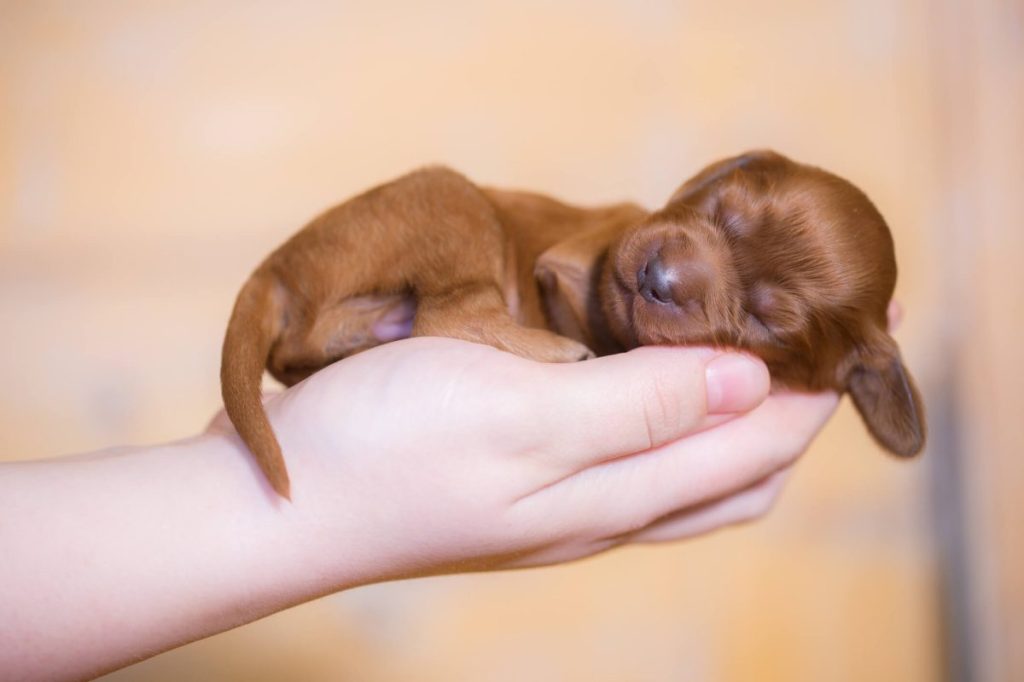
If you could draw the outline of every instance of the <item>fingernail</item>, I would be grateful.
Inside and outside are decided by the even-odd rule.
[[[735,353],[725,353],[712,359],[705,367],[707,402],[707,413],[714,414],[744,412],[752,409],[762,402],[768,393],[769,379],[767,369],[763,363],[748,356]]]

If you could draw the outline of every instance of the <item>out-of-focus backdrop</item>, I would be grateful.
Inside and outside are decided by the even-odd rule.
[[[236,290],[261,257],[324,207],[424,163],[447,162],[484,184],[537,189],[582,204],[634,199],[654,207],[706,162],[750,148],[769,146],[847,177],[868,192],[893,228],[901,270],[897,295],[908,312],[897,338],[929,404],[932,438],[924,458],[902,463],[879,453],[847,404],[801,462],[781,501],[766,521],[683,544],[625,549],[574,565],[517,573],[447,577],[370,587],[332,596],[127,668],[108,680],[725,680],[1024,680],[1024,453],[1022,279],[1018,262],[1024,255],[1024,11],[1018,2],[891,0],[747,2],[292,2],[95,2],[0,2],[0,458],[44,457],[126,443],[158,442],[196,433],[219,407],[218,371],[220,339]]]

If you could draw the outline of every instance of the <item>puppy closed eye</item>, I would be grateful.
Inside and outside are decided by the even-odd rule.
[[[751,319],[756,325],[773,334],[778,334],[799,329],[803,316],[803,308],[797,298],[779,286],[764,282],[759,282],[752,288],[746,308]]]
[[[771,327],[759,313],[755,311],[748,311],[747,312],[748,317],[753,324],[761,330],[768,333],[771,333]]]

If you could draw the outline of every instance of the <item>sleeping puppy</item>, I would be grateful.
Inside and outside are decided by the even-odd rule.
[[[537,194],[479,187],[452,170],[437,167],[420,170],[369,191],[323,213],[271,254],[254,272],[238,296],[224,340],[221,375],[225,409],[275,491],[289,498],[289,480],[280,448],[262,407],[259,389],[264,368],[289,387],[332,362],[383,343],[411,336],[447,336],[490,345],[541,362],[571,362],[651,344],[710,345],[744,350],[763,358],[778,389],[849,392],[873,437],[886,449],[902,457],[917,454],[925,443],[922,401],[885,326],[896,274],[892,239],[883,218],[864,194],[845,180],[769,151],[756,151],[715,163],[685,183],[660,210],[649,212],[631,203],[583,209]]]

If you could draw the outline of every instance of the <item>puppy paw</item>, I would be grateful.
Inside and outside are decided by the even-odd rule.
[[[580,356],[576,358],[576,361],[582,361],[596,358],[596,354],[588,348],[584,346],[584,352]]]
[[[595,357],[593,351],[586,346],[576,341],[545,330],[529,329],[524,329],[522,334],[511,343],[507,349],[514,353],[539,362],[577,362]]]

